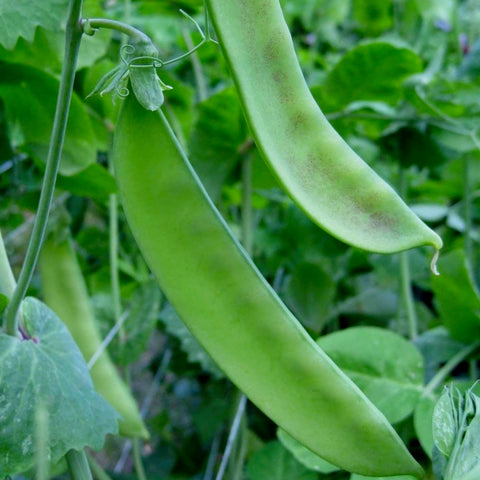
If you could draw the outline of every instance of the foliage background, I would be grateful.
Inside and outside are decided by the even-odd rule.
[[[479,193],[480,4],[478,0],[336,0],[282,0],[303,72],[315,98],[335,127],[360,155],[402,194],[419,216],[437,230],[446,243],[439,264],[442,275],[434,280],[427,266],[433,253],[426,248],[391,256],[371,254],[345,246],[318,229],[282,192],[256,152],[218,45],[209,42],[190,58],[159,73],[163,81],[175,88],[166,95],[165,109],[204,184],[235,233],[240,235],[242,214],[241,165],[248,157],[253,163],[254,261],[315,339],[360,386],[393,423],[418,459],[429,469],[432,448],[431,411],[442,386],[450,380],[465,387],[478,377],[478,355],[467,356],[480,338],[478,283]],[[143,449],[147,475],[170,480],[208,478],[219,463],[238,393],[196,343],[152,281],[120,211],[120,264],[123,307],[129,309],[126,343],[116,338],[108,348],[117,365],[130,379],[140,406],[155,388],[146,416],[153,440]],[[0,1],[0,224],[13,268],[18,274],[38,200],[60,75],[66,0],[41,0],[32,8],[27,0]],[[108,198],[117,191],[107,162],[119,99],[87,96],[101,76],[117,64],[122,38],[104,30],[83,40],[53,215],[55,223],[68,220],[98,320],[105,335],[113,325],[109,267]],[[361,479],[332,469],[297,446],[250,404],[242,433],[248,447],[235,453],[245,465],[242,476],[249,479]],[[113,18],[129,22],[151,35],[165,60],[181,54],[201,38],[177,11],[182,7],[203,23],[202,1],[85,1],[84,16]],[[119,463],[126,440],[111,437],[96,459],[115,477],[132,475],[131,458]],[[42,297],[40,278],[35,276],[30,293]],[[237,478],[233,466],[227,478]]]

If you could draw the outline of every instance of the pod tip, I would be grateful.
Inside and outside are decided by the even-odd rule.
[[[433,274],[437,276],[441,275],[440,274],[437,267],[437,262],[440,254],[440,250],[438,249],[437,249],[434,254],[431,261],[430,266],[430,268]]]

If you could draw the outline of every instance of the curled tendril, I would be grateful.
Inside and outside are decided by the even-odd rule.
[[[124,44],[120,49],[120,58],[122,62],[126,65],[128,65],[129,61],[128,57],[134,53],[136,49],[134,45],[128,44]]]
[[[130,93],[130,90],[125,86],[117,86],[115,89],[115,93],[118,97],[122,98],[126,98]]]

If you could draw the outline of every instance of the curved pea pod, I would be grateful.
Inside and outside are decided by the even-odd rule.
[[[432,245],[438,250],[442,245],[442,240],[414,214],[392,188],[371,169],[346,143],[330,124],[314,100],[305,81],[295,53],[291,37],[278,0],[206,0],[219,40],[228,63],[252,134],[263,157],[283,187],[293,200],[316,224],[343,242],[373,252],[392,253],[422,245]]]
[[[53,237],[46,240],[42,248],[39,260],[43,296],[46,304],[51,307],[67,327],[87,362],[94,355],[101,343],[101,337],[89,303],[89,297],[83,276],[71,243],[68,239],[57,243]],[[89,371],[96,390],[119,412],[123,419],[119,421],[119,430],[121,435],[149,439],[149,434],[141,418],[137,405],[128,388],[119,375],[118,372],[105,349]]]
[[[166,295],[186,325],[219,366],[242,391],[268,416],[296,439],[327,460],[350,471],[371,475],[411,474],[421,477],[422,471],[384,416],[328,357],[310,337],[268,284],[236,240],[209,198],[187,159],[182,152],[162,112],[147,112],[131,94],[122,106],[114,136],[113,158],[120,197],[130,227],[144,257]]]

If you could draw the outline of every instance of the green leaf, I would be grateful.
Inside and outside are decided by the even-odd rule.
[[[110,194],[118,192],[115,180],[105,167],[97,163],[94,163],[72,176],[67,176],[59,175],[57,183],[57,188],[68,191],[74,195],[91,198],[101,203],[106,203]]]
[[[193,165],[209,194],[215,200],[219,198],[222,186],[228,176],[239,160],[240,156],[238,150],[239,146],[244,142],[247,136],[246,127],[239,101],[234,89],[230,88],[214,95],[198,105],[198,118],[191,135],[189,145]]]
[[[286,290],[286,297],[287,303],[302,323],[317,333],[320,333],[329,317],[329,314],[336,291],[336,284],[332,277],[321,265],[308,262],[303,262],[295,267]]]
[[[55,110],[59,83],[57,79],[41,71],[31,67],[0,62],[0,96],[4,104],[10,132],[10,138],[17,147],[23,147],[36,157],[43,161],[46,159]],[[74,175],[96,161],[96,141],[89,117],[81,100],[74,94],[72,98],[60,170],[63,175]]]
[[[54,30],[59,29],[62,22],[66,15],[68,0],[43,0],[34,4],[29,0],[0,0],[0,44],[8,49],[12,49],[20,37],[24,38],[28,41],[32,41],[35,33],[36,27],[41,26],[47,29]]]
[[[414,425],[416,434],[421,445],[424,450],[431,459],[432,457],[434,442],[433,438],[432,425],[433,412],[436,401],[436,395],[428,395],[430,396],[421,397],[415,408],[414,415]]]
[[[399,335],[381,328],[371,327],[353,327],[346,330],[336,332],[320,338],[316,341],[332,359],[360,388],[381,411],[392,424],[398,422],[409,416],[413,411],[422,389],[424,374],[424,366],[422,358],[416,347]]]
[[[340,470],[339,468],[323,459],[309,450],[283,430],[279,428],[277,431],[277,437],[285,448],[303,465],[310,470],[328,474]]]
[[[317,474],[307,469],[293,457],[291,453],[283,447],[280,442],[275,441],[269,443],[261,449],[254,453],[247,465],[247,471],[249,480],[317,480]]]
[[[186,353],[189,360],[191,362],[200,364],[204,370],[211,374],[216,378],[223,378],[224,374],[190,332],[170,304],[167,304],[160,314],[160,320],[165,324],[166,330],[169,334],[176,338],[180,341],[182,350]]]
[[[326,79],[322,92],[322,101],[329,110],[340,109],[352,102],[362,100],[381,101],[391,104],[396,104],[402,97],[402,84],[408,76],[421,71],[422,64],[421,60],[416,53],[408,48],[383,41],[379,41],[358,46],[346,53],[329,74]]]
[[[438,263],[438,267],[441,274],[432,278],[432,286],[435,296],[440,317],[454,339],[467,342],[471,342],[480,337],[480,299],[467,269],[465,256],[462,249],[457,249],[440,256]]]
[[[151,280],[140,284],[133,294],[126,311],[126,317],[123,323],[123,335],[121,339],[117,335],[109,345],[108,351],[116,365],[126,366],[136,361],[144,351],[157,322],[161,301],[161,294],[156,281]],[[113,304],[111,295],[97,294],[92,300],[95,316],[98,320],[104,337],[113,326],[114,320]]]
[[[94,390],[85,361],[65,326],[47,306],[34,298],[27,298],[22,304],[22,315],[28,339],[23,340],[0,333],[0,477],[25,471],[34,465],[35,455],[33,440],[36,410],[43,407],[49,415],[49,446],[52,462],[56,462],[70,449],[82,450],[86,445],[96,450],[102,448],[106,435],[117,431],[117,414]]]
[[[365,35],[377,35],[392,27],[393,23],[392,9],[392,1],[364,0],[353,0],[353,11],[355,19],[358,21],[360,29]]]

